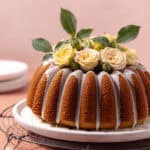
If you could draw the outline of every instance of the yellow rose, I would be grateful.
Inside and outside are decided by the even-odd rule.
[[[114,70],[118,70],[122,69],[126,67],[126,62],[127,64],[126,59],[126,53],[116,48],[114,48],[106,47],[106,48],[100,51],[100,58],[103,63],[109,63],[109,64]]]
[[[127,58],[127,64],[132,65],[137,63],[137,59],[138,59],[137,55],[136,50],[132,49],[128,49],[125,51]]]
[[[104,48],[104,47],[101,43],[93,41],[91,41],[91,42],[93,49],[98,51]]]
[[[110,41],[108,42],[112,42],[116,40],[116,36],[114,36],[109,34],[105,34],[101,36],[107,37],[106,38]]]
[[[94,49],[98,51],[104,48],[103,44],[102,44],[98,42],[92,41],[91,39],[91,43],[93,48]],[[102,37],[106,37],[109,41],[110,42],[112,42],[116,40],[116,37],[108,34],[104,34],[103,36],[102,34]]]
[[[79,64],[82,69],[86,71],[91,70],[96,66],[97,66],[99,59],[99,53],[96,51],[92,49],[87,48],[78,52],[77,53],[75,57],[75,61]]]
[[[55,64],[62,66],[69,66],[71,62],[71,61],[75,55],[75,51],[70,44],[67,44],[62,46],[54,53],[53,57],[54,55],[54,60]]]

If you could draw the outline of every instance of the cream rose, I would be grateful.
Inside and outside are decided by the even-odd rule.
[[[67,44],[62,46],[54,53],[53,57],[54,55],[54,60],[55,64],[62,66],[69,66],[71,62],[71,61],[75,55],[75,51],[70,44]]]
[[[106,47],[106,48],[100,51],[100,58],[103,63],[109,63],[111,67],[115,70],[119,70],[125,68],[126,64],[127,64],[126,59],[126,53],[116,48],[112,48]]]
[[[119,48],[125,52],[126,53],[127,63],[129,65],[131,65],[136,64],[138,59],[136,50],[134,49],[129,48],[121,44],[118,44],[118,48]]]
[[[132,49],[128,49],[125,51],[127,58],[127,64],[132,65],[137,63],[137,59],[138,59],[137,55],[136,50]]]
[[[97,66],[99,59],[99,53],[96,51],[92,49],[87,48],[78,52],[77,53],[75,57],[75,61],[79,64],[82,69],[86,71],[91,70],[96,66]]]

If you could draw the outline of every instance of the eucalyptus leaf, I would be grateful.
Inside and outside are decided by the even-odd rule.
[[[77,38],[80,38],[81,39],[89,37],[93,30],[94,29],[87,28],[89,29],[81,29],[77,34]]]
[[[50,59],[51,57],[52,59],[52,54],[47,54],[43,56],[43,61],[46,61]]]
[[[105,46],[105,47],[110,46],[110,44],[109,40],[105,37],[99,36],[101,37],[96,37],[92,39],[92,40],[101,44]]]
[[[32,40],[32,45],[35,50],[45,52],[45,53],[53,51],[52,50],[52,49],[51,45],[48,40],[47,40],[43,38],[37,38]]]
[[[58,42],[55,46],[55,51],[57,49],[63,45],[68,43],[68,40],[64,41],[62,41]]]
[[[117,40],[115,40],[119,43],[123,43],[128,42],[135,39],[137,36],[139,32],[140,28],[140,26],[134,25],[128,25],[126,26],[121,28],[118,33]]]
[[[76,32],[76,28],[77,24],[76,26],[77,22],[76,19],[72,12],[71,12],[68,10],[61,8],[61,12],[60,17],[61,23],[65,31],[73,36],[74,36]]]

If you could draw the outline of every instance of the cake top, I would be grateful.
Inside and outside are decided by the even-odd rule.
[[[117,36],[115,36],[108,34],[104,34],[96,36],[91,36],[93,29],[89,28],[84,28],[77,31],[77,22],[76,18],[73,13],[68,10],[62,8],[60,14],[60,18],[61,24],[63,28],[70,36],[70,38],[65,40],[60,41],[52,47],[49,41],[43,38],[37,38],[32,41],[32,45],[35,50],[44,52],[43,61],[48,61],[53,59],[54,64],[64,68],[64,67],[72,69],[72,70],[81,69],[84,71],[92,70],[96,72],[105,71],[110,72],[114,70],[120,70],[124,69],[127,65],[134,65],[137,63],[138,59],[137,55],[136,50],[127,47],[122,44],[135,39],[139,32],[141,26],[133,25],[128,25],[123,27],[118,31]]]

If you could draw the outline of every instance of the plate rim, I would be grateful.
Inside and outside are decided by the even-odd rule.
[[[11,60],[7,59],[1,59],[0,62],[16,63],[20,64],[21,66],[22,64],[22,69],[14,72],[10,72],[6,74],[0,74],[0,81],[6,81],[15,79],[21,77],[21,76],[26,74],[28,72],[28,68],[29,68],[27,63],[26,65],[26,63],[21,61],[15,60],[9,59]]]
[[[145,130],[142,128],[143,129],[133,130],[131,132],[131,128],[130,130],[122,130],[100,131],[91,131],[81,130],[71,129],[60,127],[49,126],[49,127],[48,131],[47,129],[40,126],[40,129],[39,126],[35,125],[34,126],[25,121],[24,118],[23,119],[18,111],[26,107],[28,107],[26,104],[26,100],[25,98],[21,100],[13,107],[13,108],[12,112],[15,119],[18,124],[19,124],[27,130],[28,130],[37,134],[42,135],[46,137],[62,140],[78,142],[90,142],[101,143],[120,142],[124,142],[140,140],[150,138],[150,128]],[[56,136],[50,136],[46,134],[42,134],[39,132],[43,130],[44,132],[48,132],[52,134],[52,135],[57,134],[62,134],[66,135],[64,140],[64,136],[60,137]],[[66,138],[67,136],[68,138],[70,134],[70,136],[75,136],[74,139]],[[78,137],[82,138],[79,140],[76,138]],[[93,140],[92,139],[99,138],[101,139]],[[88,139],[85,139],[85,135],[86,137]],[[91,136],[93,137],[90,137]]]
[[[26,74],[16,79],[7,81],[0,82],[0,93],[5,92],[14,91],[21,88],[25,87],[28,83],[28,78]]]

